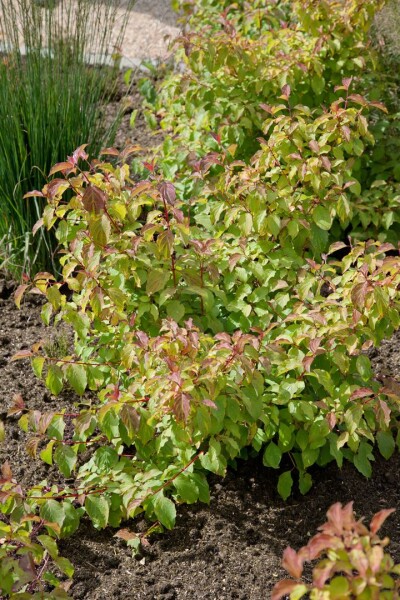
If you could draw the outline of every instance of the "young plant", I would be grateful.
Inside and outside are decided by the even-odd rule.
[[[334,504],[327,512],[328,521],[318,528],[319,532],[303,547],[297,552],[290,547],[286,548],[283,557],[282,565],[289,574],[297,580],[286,579],[275,584],[270,600],[278,600],[289,595],[291,600],[298,600],[304,596],[313,600],[331,599],[372,600],[397,600],[400,596],[400,565],[395,563],[389,554],[384,550],[389,543],[388,537],[381,539],[377,534],[381,526],[394,509],[384,509],[374,515],[369,526],[365,526],[362,519],[357,520],[353,511],[353,503],[351,502],[344,507],[339,503]],[[315,565],[312,572],[312,583],[302,580],[304,562],[313,561]]]

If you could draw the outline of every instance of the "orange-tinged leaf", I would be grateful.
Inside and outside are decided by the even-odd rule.
[[[21,301],[25,292],[29,286],[30,285],[24,284],[20,284],[22,285],[19,285],[16,291],[14,296],[15,300],[15,305],[16,303],[17,308],[20,308]]]
[[[372,534],[376,534],[377,532],[381,527],[385,521],[395,510],[396,509],[393,508],[389,509],[384,509],[375,514],[372,519],[370,525],[370,529],[372,533]]]
[[[71,170],[74,168],[74,164],[71,162],[64,161],[66,162],[61,162],[54,165],[51,169],[49,173],[49,177],[50,176],[58,172],[63,172]]]
[[[31,350],[24,349],[26,350],[21,350],[12,356],[10,360],[13,361],[28,358],[35,355],[34,354]]]

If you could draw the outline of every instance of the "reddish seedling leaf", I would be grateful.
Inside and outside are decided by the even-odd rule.
[[[384,509],[375,514],[372,519],[370,525],[370,529],[372,534],[376,534],[377,532],[381,527],[385,521],[395,510],[396,509],[392,508],[390,509]]]
[[[333,412],[331,412],[326,415],[326,420],[328,424],[330,430],[332,431],[336,425],[337,421],[337,417],[335,413]]]
[[[130,145],[125,148],[124,148],[120,154],[122,160],[126,160],[130,155],[136,152],[142,151],[142,147],[139,145]]]
[[[298,555],[296,551],[289,546],[285,550],[283,554],[282,567],[293,577],[297,579],[301,577],[303,570],[303,563],[304,561],[302,557]]]
[[[374,107],[377,108],[382,111],[386,113],[388,113],[388,111],[386,107],[383,103],[376,101],[371,101],[369,104]]]
[[[367,101],[364,97],[359,94],[351,94],[348,96],[348,100],[350,100],[362,106],[367,106],[368,102]]]
[[[272,108],[271,106],[264,103],[260,103],[259,105],[261,109],[268,113],[268,114],[272,114]]]
[[[299,586],[299,583],[295,581],[287,579],[285,579],[278,582],[274,587],[271,594],[271,600],[279,600],[285,596],[287,596]]]

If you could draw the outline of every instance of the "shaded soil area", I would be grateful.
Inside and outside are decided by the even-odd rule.
[[[343,503],[353,500],[357,515],[370,519],[374,512],[385,507],[397,507],[399,499],[398,474],[400,470],[400,459],[397,453],[389,462],[377,456],[372,478],[368,481],[348,463],[340,470],[333,464],[322,470],[313,470],[314,486],[307,496],[296,495],[285,503],[276,493],[277,472],[263,467],[259,458],[241,462],[223,478],[211,477],[211,505],[178,506],[177,524],[173,531],[152,537],[150,547],[135,559],[122,540],[114,537],[115,530],[96,531],[89,522],[83,521],[77,533],[60,544],[61,553],[72,561],[76,570],[70,593],[74,599],[105,599],[172,600],[189,599],[226,600],[230,599],[253,600],[268,598],[274,583],[284,576],[280,563],[283,550],[289,544],[296,549],[303,545],[325,519],[325,512],[332,503],[338,501]],[[54,398],[34,376],[27,361],[9,361],[13,354],[37,341],[51,338],[55,331],[42,326],[40,318],[41,297],[27,296],[20,311],[15,308],[13,298],[13,284],[0,280],[0,417],[6,425],[6,441],[0,447],[0,462],[10,461],[16,479],[29,486],[47,477],[57,483],[58,475],[55,469],[28,457],[25,450],[26,436],[19,430],[16,417],[6,417],[15,394],[20,394],[28,408],[49,411],[71,405],[79,399],[68,393]],[[384,344],[374,359],[377,371],[396,377],[400,372],[400,334]],[[400,512],[391,516],[383,530],[393,540],[390,547],[393,557],[400,562]],[[126,524],[141,531],[147,526],[143,521]]]

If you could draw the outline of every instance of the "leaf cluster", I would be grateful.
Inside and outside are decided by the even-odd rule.
[[[395,509],[384,509],[374,515],[369,526],[365,526],[362,519],[356,520],[351,502],[344,507],[339,503],[332,505],[327,513],[328,521],[318,528],[319,532],[310,539],[308,543],[297,552],[290,547],[286,548],[283,556],[282,565],[289,574],[298,580],[288,579],[282,580],[276,584],[271,596],[272,600],[278,600],[289,595],[291,600],[307,597],[313,600],[348,598],[360,600],[372,598],[391,599],[399,598],[400,579],[400,565],[396,565],[390,555],[384,551],[389,542],[388,538],[381,539],[377,534],[384,521]],[[301,582],[304,562],[315,561],[312,573],[312,584]]]

